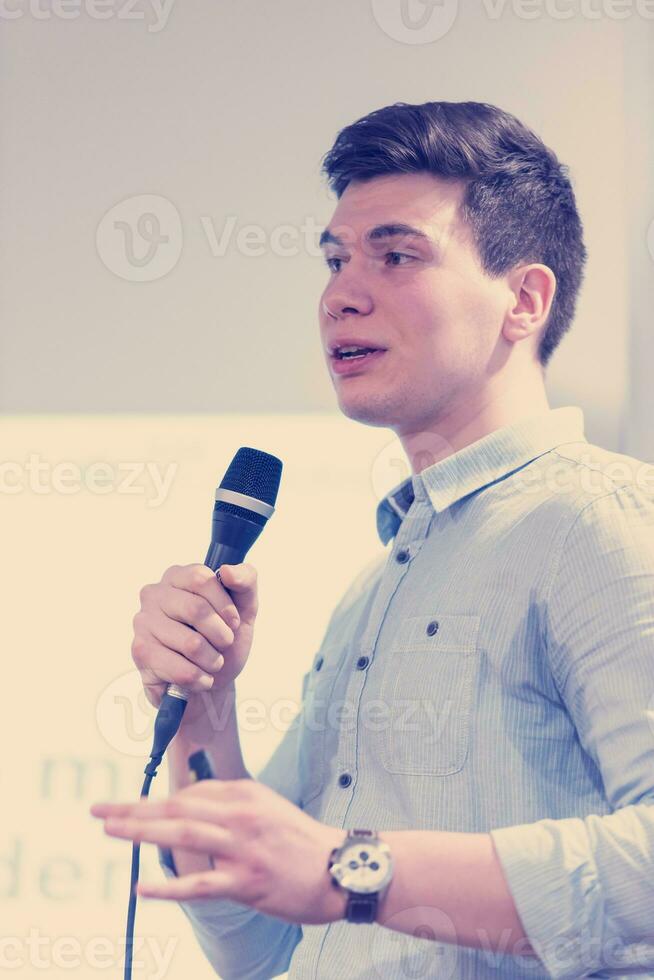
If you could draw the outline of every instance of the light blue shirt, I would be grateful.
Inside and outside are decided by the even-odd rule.
[[[580,407],[555,408],[496,430],[409,478],[388,494],[377,508],[377,527],[386,551],[361,572],[333,612],[322,643],[303,679],[301,712],[257,778],[330,826],[387,830],[431,830],[490,833],[527,936],[541,959],[468,947],[426,939],[433,910],[424,912],[425,931],[412,936],[374,924],[292,925],[232,901],[199,899],[180,903],[216,972],[226,980],[263,980],[288,971],[291,980],[401,980],[426,977],[476,979],[654,975],[654,467],[586,442]]]

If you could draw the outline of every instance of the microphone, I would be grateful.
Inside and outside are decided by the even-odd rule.
[[[274,510],[282,472],[282,461],[274,455],[248,447],[241,447],[234,456],[215,493],[211,540],[204,563],[215,572],[223,564],[238,564],[243,562],[247,553],[257,539]],[[153,777],[165,751],[178,729],[191,692],[178,685],[169,684],[160,704],[155,722],[153,749],[145,773]]]
[[[276,456],[248,447],[241,447],[234,456],[215,494],[211,542],[204,562],[215,572],[222,563],[240,564],[274,511],[282,470],[282,462]],[[171,684],[162,698],[155,721],[153,747],[144,771],[146,775],[141,792],[141,798],[149,796],[150,786],[168,745],[178,730],[190,693],[180,686]],[[124,978],[131,979],[133,938],[137,898],[136,887],[139,875],[140,843],[136,840],[133,844],[127,922]],[[189,764],[198,779],[211,778],[213,774],[208,756],[202,750],[189,757]]]

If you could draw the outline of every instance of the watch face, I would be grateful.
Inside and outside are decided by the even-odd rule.
[[[342,849],[340,859],[333,869],[333,873],[342,887],[363,894],[378,892],[390,881],[392,874],[392,861],[389,847],[384,843],[373,843],[362,839],[348,842]]]

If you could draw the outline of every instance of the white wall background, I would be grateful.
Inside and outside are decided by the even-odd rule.
[[[0,859],[0,973],[37,980],[45,975],[60,978],[120,977],[131,858],[131,844],[104,836],[101,822],[87,813],[92,801],[138,799],[152,738],[153,710],[140,695],[139,676],[131,659],[132,620],[143,583],[157,581],[169,564],[202,561],[209,541],[214,490],[235,450],[243,443],[277,453],[285,463],[276,511],[248,558],[258,567],[261,603],[252,655],[238,681],[239,720],[245,763],[255,775],[267,761],[299,705],[301,677],[310,668],[332,609],[356,571],[383,548],[375,531],[375,508],[382,492],[403,475],[396,466],[395,443],[384,430],[353,426],[335,415],[258,416],[87,416],[17,419],[4,426],[3,449],[11,459],[22,460],[29,446],[28,466],[10,475],[17,492],[5,495],[0,586],[3,602],[3,648],[7,688],[2,707]],[[139,900],[135,935],[145,942],[133,980],[181,980],[211,973],[182,912],[174,903]],[[143,845],[141,879],[161,878],[153,846]],[[153,797],[168,795],[166,764],[150,790]],[[101,493],[91,467],[100,460],[109,467]],[[141,467],[128,489],[124,482],[130,463]],[[153,471],[165,478],[160,486],[152,477]]]
[[[333,400],[317,339],[316,306],[327,273],[301,227],[325,225],[334,204],[319,176],[319,161],[341,127],[374,108],[399,100],[472,99],[497,103],[529,123],[572,169],[591,259],[576,325],[550,367],[552,397],[583,402],[595,435],[617,448],[628,377],[630,304],[635,296],[627,271],[639,259],[642,275],[652,277],[646,235],[653,208],[643,198],[644,160],[651,147],[651,80],[644,66],[652,59],[652,0],[444,0],[433,24],[455,22],[442,37],[402,28],[398,12],[403,2],[415,20],[425,9],[421,0],[334,0],[328,4],[293,0],[268,5],[250,0],[169,0],[163,15],[153,0],[109,0],[101,21],[89,0],[3,0],[1,58],[2,124],[0,258],[4,272],[0,408],[6,412],[225,411],[303,411],[331,409]],[[160,209],[162,234],[170,234],[148,271],[178,259],[168,274],[149,282],[126,281],[107,269],[95,245],[102,216],[119,202],[143,195],[163,196],[179,214],[179,230]],[[112,249],[134,277],[143,271],[125,263],[125,234],[110,224],[118,216],[135,223],[142,203],[133,202],[103,226],[101,250],[110,264]],[[288,225],[295,232],[295,255],[280,255],[273,234]],[[238,237],[251,224],[263,235],[258,255]],[[135,236],[135,259],[147,257],[148,243]],[[221,255],[211,243],[232,227]]]
[[[135,717],[126,741],[124,715],[109,710],[131,667],[129,647],[139,588],[171,563],[202,560],[208,531],[212,489],[235,448],[246,443],[280,453],[286,464],[279,512],[256,547],[263,594],[256,653],[243,676],[238,697],[295,698],[335,601],[356,570],[378,549],[373,510],[381,492],[399,479],[391,434],[355,425],[337,416],[318,341],[316,304],[327,275],[304,230],[325,225],[334,205],[319,176],[319,161],[340,128],[372,109],[397,101],[478,99],[506,107],[534,128],[571,168],[591,254],[578,317],[548,370],[551,403],[583,406],[590,440],[654,461],[652,364],[653,152],[652,5],[648,0],[491,0],[436,5],[442,37],[401,28],[400,0],[259,3],[251,0],[173,0],[163,17],[151,2],[107,1],[101,21],[91,0],[0,0],[0,395],[2,459],[23,467],[33,454],[49,466],[50,491],[35,490],[25,468],[20,493],[0,493],[5,670],[12,683],[2,713],[0,884],[4,936],[18,937],[24,961],[14,977],[43,976],[27,945],[30,928],[51,939],[46,966],[52,977],[118,975],[118,970],[74,969],[52,952],[56,938],[105,936],[118,945],[124,930],[130,852],[121,842],[104,840],[86,808],[95,798],[137,796],[148,717]],[[177,908],[144,902],[138,920],[142,934],[178,941],[166,980],[204,974],[205,964]],[[155,490],[143,474],[139,493],[92,494],[82,476],[95,461],[176,467],[166,499],[150,507]],[[167,240],[146,263],[148,241],[136,236],[131,264],[116,220],[135,224],[147,212],[154,213]],[[260,732],[244,732],[245,757],[254,770],[269,756],[282,732],[269,724]],[[55,487],[54,466],[67,462],[79,467],[82,481],[76,493]],[[273,238],[283,230],[296,237],[292,255],[282,255]],[[249,225],[263,238],[259,256],[241,237]],[[76,760],[89,777],[78,788],[73,777]],[[419,0],[406,0],[414,19],[426,9]],[[222,255],[213,241],[232,229]],[[142,874],[159,873],[146,854]]]

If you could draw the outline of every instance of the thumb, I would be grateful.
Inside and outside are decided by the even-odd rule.
[[[220,580],[224,587],[230,594],[238,611],[241,621],[252,623],[257,614],[258,604],[257,572],[253,566],[245,563],[234,565],[224,564],[219,567],[218,572]]]

